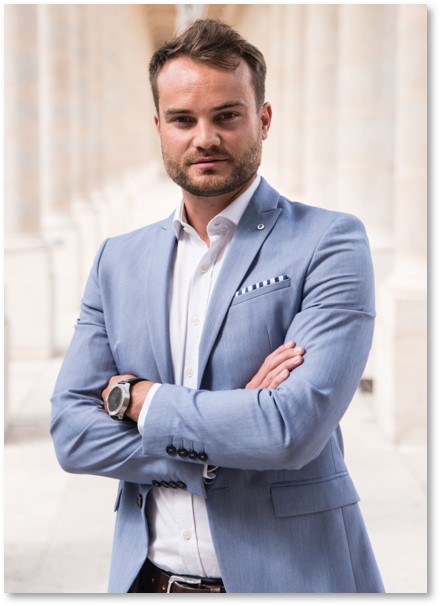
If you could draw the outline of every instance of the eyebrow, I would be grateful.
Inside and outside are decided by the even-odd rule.
[[[216,112],[221,111],[232,108],[237,107],[244,107],[247,105],[241,101],[237,101],[233,101],[224,103],[220,105],[214,107],[209,111]],[[179,115],[192,115],[195,113],[191,110],[186,108],[168,108],[164,113],[165,117]]]

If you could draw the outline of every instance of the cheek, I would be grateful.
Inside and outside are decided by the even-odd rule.
[[[188,137],[178,131],[167,131],[162,130],[160,138],[162,147],[170,156],[175,156],[181,153],[183,149],[187,148],[188,142]]]

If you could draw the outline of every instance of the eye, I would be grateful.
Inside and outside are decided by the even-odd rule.
[[[230,121],[237,117],[238,115],[237,113],[233,112],[224,112],[217,118],[221,121]]]
[[[191,117],[182,115],[183,116],[175,116],[172,120],[172,122],[176,123],[176,124],[185,126],[193,123],[193,119]]]

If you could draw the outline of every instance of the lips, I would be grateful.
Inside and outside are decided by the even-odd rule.
[[[191,165],[201,166],[210,165],[208,166],[214,165],[228,161],[225,159],[227,158],[217,157],[203,157],[198,159],[191,161]]]

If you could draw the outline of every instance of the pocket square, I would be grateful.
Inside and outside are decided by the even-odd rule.
[[[243,288],[235,292],[235,298],[242,295],[267,286],[280,282],[282,282],[288,279],[288,275],[283,275],[267,279],[262,281]]]

